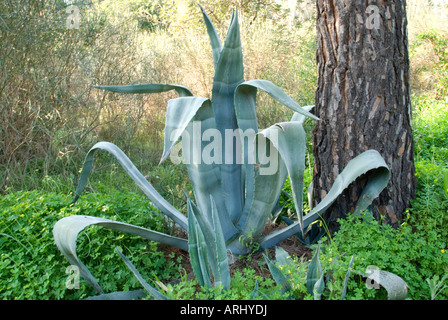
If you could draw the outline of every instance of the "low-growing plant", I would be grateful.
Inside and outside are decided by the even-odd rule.
[[[188,218],[162,197],[118,147],[110,142],[99,142],[91,148],[86,157],[75,196],[75,202],[85,187],[94,163],[94,155],[97,150],[105,150],[114,156],[125,170],[154,204],[159,209],[189,235],[188,240],[129,224],[85,215],[66,217],[57,222],[53,231],[57,246],[71,264],[78,267],[82,276],[100,293],[104,292],[96,280],[76,254],[76,242],[78,233],[89,226],[96,225],[137,235],[147,239],[167,244],[189,252],[199,282],[211,286],[210,276],[213,276],[214,285],[230,288],[230,277],[227,271],[227,250],[236,255],[244,255],[253,251],[247,240],[253,239],[264,249],[273,247],[283,240],[298,233],[305,239],[309,229],[350,183],[365,174],[369,176],[368,184],[359,198],[356,213],[365,210],[386,185],[390,175],[389,169],[377,151],[369,150],[359,155],[347,164],[324,199],[307,214],[303,214],[302,204],[303,180],[305,165],[306,141],[303,125],[305,117],[318,120],[311,112],[312,106],[302,108],[281,89],[270,81],[264,80],[244,81],[243,61],[237,13],[233,12],[225,42],[223,46],[214,27],[205,11],[201,8],[212,48],[215,72],[211,99],[196,97],[185,86],[166,84],[141,84],[125,86],[95,86],[113,92],[130,94],[155,93],[175,90],[180,97],[168,101],[164,146],[161,163],[170,156],[173,163],[183,161],[186,165],[193,190],[193,199],[188,198]],[[264,130],[259,130],[256,115],[256,99],[258,90],[265,91],[274,99],[295,112],[291,121],[278,123]],[[287,175],[290,179],[292,194],[296,209],[295,221],[283,229],[262,237],[266,224],[278,200]],[[179,139],[184,157],[179,157]],[[133,273],[141,278],[134,267]]]
[[[434,162],[440,165],[445,165],[448,161],[448,114],[446,111],[448,107],[448,99],[437,100],[428,96],[422,95],[413,98],[414,110],[413,133],[414,134],[416,159],[417,161],[424,160]]]
[[[381,299],[386,297],[383,290],[373,290],[371,286],[366,286],[366,275],[368,270],[384,270],[398,275],[408,284],[408,297],[416,300],[429,299],[430,292],[426,282],[427,278],[437,275],[441,277],[447,273],[447,267],[448,257],[445,253],[446,243],[432,223],[427,226],[415,224],[419,220],[414,216],[420,214],[416,211],[412,211],[399,228],[395,229],[388,225],[384,225],[372,218],[370,212],[364,212],[359,216],[347,215],[347,219],[339,219],[340,229],[332,238],[331,242],[321,239],[321,261],[324,270],[331,271],[334,285],[340,288],[345,276],[345,271],[351,256],[354,254],[353,271],[351,280],[348,284],[347,299]],[[440,297],[444,297],[446,290]]]
[[[94,294],[93,290],[83,279],[71,284],[79,289],[71,289],[67,284],[72,273],[68,273],[67,264],[58,258],[60,253],[54,245],[52,226],[63,216],[75,215],[81,212],[91,215],[150,226],[154,230],[165,232],[169,230],[165,220],[158,210],[152,207],[146,197],[132,192],[116,191],[109,190],[108,194],[90,193],[73,206],[69,195],[34,190],[29,192],[13,192],[0,197],[0,299],[41,300],[70,299],[82,299]],[[147,266],[164,282],[179,276],[179,262],[175,257],[162,252],[155,242],[142,241],[141,238],[125,236],[119,233],[97,228],[88,228],[81,233],[79,239],[78,254],[87,264],[94,274],[102,275],[104,289],[111,291],[131,290],[140,284],[134,279],[129,271],[120,267],[120,260],[114,253],[113,248],[117,246],[127,253],[137,267]],[[101,255],[101,264],[96,262]]]

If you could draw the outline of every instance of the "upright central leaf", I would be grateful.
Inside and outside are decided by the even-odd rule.
[[[221,167],[221,174],[222,186],[227,209],[232,221],[236,221],[241,213],[244,201],[244,196],[242,178],[242,168],[240,159],[238,159],[240,152],[237,148],[236,142],[239,141],[239,136],[236,136],[238,127],[235,113],[234,102],[234,94],[238,85],[244,81],[244,76],[243,59],[238,21],[237,13],[233,12],[227,35],[224,44],[217,60],[212,91],[212,103],[215,116],[216,126],[222,136],[223,164]]]

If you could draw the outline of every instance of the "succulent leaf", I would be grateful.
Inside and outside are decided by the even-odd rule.
[[[193,95],[189,89],[184,86],[179,85],[165,84],[149,83],[144,84],[126,85],[118,85],[96,86],[91,86],[95,88],[118,93],[133,94],[159,93],[174,90],[178,93],[178,95],[182,97],[185,96],[191,96]]]
[[[146,239],[172,245],[188,252],[188,244],[186,240],[174,237],[158,232],[129,224],[124,223],[102,218],[87,216],[70,216],[60,219],[55,225],[53,229],[53,234],[57,247],[69,262],[79,268],[80,274],[99,294],[103,292],[97,281],[78,257],[76,253],[76,243],[79,232],[91,225],[98,225],[106,228],[123,232],[140,236]]]
[[[88,178],[93,167],[94,160],[94,156],[97,150],[105,150],[115,157],[119,163],[127,173],[144,193],[154,204],[158,208],[166,215],[175,221],[179,226],[185,230],[187,229],[187,218],[162,197],[140,172],[131,161],[123,152],[120,148],[113,144],[108,142],[99,142],[92,147],[88,152],[85,159],[76,191],[75,192],[74,202],[76,202],[79,197],[82,193],[87,183]]]

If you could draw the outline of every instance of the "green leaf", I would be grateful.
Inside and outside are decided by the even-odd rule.
[[[289,253],[282,248],[277,246],[275,249],[275,255],[276,261],[279,265],[283,266],[284,265],[289,265],[293,264],[293,262],[291,258]]]
[[[220,166],[215,162],[206,163],[202,153],[207,143],[202,140],[205,131],[215,130],[215,122],[214,113],[209,99],[196,97],[181,97],[169,101],[167,110],[165,130],[165,143],[162,161],[166,158],[178,140],[182,138],[182,148],[187,168],[197,204],[205,218],[211,226],[211,214],[212,208],[210,196],[215,200],[219,216],[225,237],[227,241],[237,236],[237,231],[232,222],[225,203],[225,196],[222,188]],[[229,202],[233,199],[228,199]]]
[[[345,297],[347,292],[348,281],[350,276],[350,271],[353,265],[354,259],[355,256],[353,254],[352,257],[350,261],[346,275],[344,279],[342,295],[341,294],[341,299],[342,301]]]
[[[219,37],[214,26],[209,17],[201,5],[200,7],[207,30],[210,39],[210,43],[212,48],[213,57],[215,68],[217,66],[222,48],[221,42]]]
[[[76,253],[76,243],[79,232],[91,225],[98,225],[110,229],[136,235],[149,240],[165,243],[176,247],[183,250],[188,251],[188,244],[186,240],[174,237],[158,232],[129,224],[96,217],[86,216],[71,216],[60,219],[55,225],[53,229],[53,234],[55,242],[58,248],[68,261],[79,268],[80,274],[99,293],[104,293],[96,280],[85,265],[81,262]]]
[[[406,299],[407,294],[408,286],[404,280],[396,274],[379,269],[375,267],[367,270],[369,275],[367,276],[370,281],[374,281],[375,285],[380,285],[385,288],[388,294],[388,300],[402,300]]]
[[[386,186],[390,177],[390,172],[388,167],[381,155],[375,150],[367,150],[350,161],[341,173],[337,177],[332,187],[324,199],[303,218],[302,227],[299,222],[294,223],[283,229],[272,233],[267,236],[262,240],[261,247],[264,249],[274,246],[279,242],[305,229],[324,214],[324,213],[344,190],[359,177],[365,174],[368,176],[368,181],[356,205],[355,212],[361,212],[365,210],[374,198],[376,198]]]
[[[261,235],[280,194],[287,175],[287,171],[283,161],[281,159],[279,153],[274,151],[275,149],[271,139],[272,139],[273,127],[270,127],[257,134],[256,138],[257,140],[256,145],[260,147],[260,140],[264,141],[267,149],[270,154],[270,159],[266,158],[266,153],[260,155],[259,161],[260,165],[256,168],[254,166],[254,186],[252,199],[247,199],[245,205],[243,213],[237,226],[241,233],[243,240],[250,240],[250,238],[258,239]],[[239,254],[239,250],[243,250],[242,248],[238,249],[231,247],[232,253]]]
[[[165,84],[149,83],[144,84],[126,85],[116,85],[96,86],[92,86],[92,87],[118,93],[131,94],[145,94],[167,92],[165,91],[175,90],[180,97],[187,96],[191,96],[193,95],[189,89],[184,86],[180,85]]]
[[[209,276],[207,260],[206,251],[204,250],[206,246],[205,241],[203,235],[198,234],[201,232],[194,214],[192,211],[192,204],[190,199],[188,199],[188,223],[189,227],[188,236],[189,251],[190,261],[193,271],[200,285],[203,286],[211,287],[210,276]]]
[[[161,300],[169,300],[166,296],[162,294],[157,290],[147,283],[146,281],[141,275],[129,259],[117,248],[116,249],[117,253],[118,253],[127,266],[135,276],[144,288],[154,299]]]
[[[445,169],[442,173],[443,183],[444,192],[447,199],[448,199],[448,170]]]
[[[214,274],[215,282],[215,286],[222,285],[224,290],[228,290],[230,287],[230,272],[226,245],[223,232],[221,226],[219,218],[217,213],[217,209],[213,198],[211,198],[212,208],[212,217],[215,236],[215,247],[217,263],[217,269]]]
[[[263,256],[273,277],[277,284],[281,286],[281,294],[286,294],[284,293],[292,292],[292,288],[290,283],[286,277],[282,272],[279,267],[274,264],[264,253]]]
[[[126,172],[144,193],[153,203],[160,210],[166,215],[175,221],[179,226],[185,230],[187,229],[187,218],[162,197],[146,179],[135,166],[128,157],[124,154],[122,150],[112,143],[106,142],[99,142],[92,147],[87,154],[84,162],[77,188],[75,192],[74,202],[76,202],[83,191],[85,187],[94,163],[94,155],[97,150],[105,150],[115,157]]]
[[[235,110],[239,128],[244,132],[253,131],[251,132],[258,133],[258,125],[256,111],[256,97],[258,89],[265,91],[275,100],[279,102],[303,116],[318,120],[319,119],[309,112],[311,107],[302,108],[280,88],[271,82],[266,80],[250,80],[242,83],[238,86],[235,92]],[[243,152],[245,168],[245,190],[246,196],[243,217],[247,214],[247,210],[252,204],[253,196],[255,185],[254,183],[255,175],[254,165],[249,162],[251,154],[249,150],[248,144],[243,144],[244,148]],[[300,158],[301,154],[296,154],[296,157]],[[304,121],[298,121],[299,125]]]
[[[140,289],[138,290],[116,292],[115,292],[93,296],[87,298],[84,300],[138,300],[147,297],[147,293],[144,289]]]
[[[324,288],[323,275],[323,270],[319,258],[319,246],[318,246],[308,267],[306,285],[307,283],[307,290],[308,294],[313,295],[315,300],[319,300]]]
[[[235,114],[234,101],[235,89],[244,79],[243,57],[242,52],[237,12],[233,12],[229,28],[217,64],[216,64],[212,90],[212,101],[216,124],[216,129],[220,132],[222,139],[222,150],[226,150],[226,144],[229,146],[233,145],[232,156],[231,161],[224,161],[221,165],[221,179],[223,195],[227,211],[231,218],[232,222],[236,222],[241,214],[244,202],[244,198],[242,174],[242,165],[238,163],[238,157],[239,151],[236,147],[236,144],[226,140],[226,130],[233,132],[238,128]]]

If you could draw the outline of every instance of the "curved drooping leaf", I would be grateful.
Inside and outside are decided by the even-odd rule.
[[[235,100],[234,98],[236,116],[239,128],[245,132],[251,131],[258,132],[258,126],[256,110],[256,98],[258,89],[266,92],[275,100],[299,114],[293,118],[294,120],[301,124],[305,120],[299,117],[308,117],[315,120],[319,119],[309,112],[313,106],[307,106],[306,108],[302,108],[280,88],[268,80],[250,80],[242,83],[238,86],[235,92]],[[247,207],[250,207],[253,196],[254,188],[254,165],[250,163],[249,158],[251,154],[247,143],[242,144],[244,148],[243,152],[245,168],[245,192],[246,194],[244,211],[247,211]]]
[[[308,117],[314,120],[319,120],[319,118],[309,112],[312,107],[303,108],[288,95],[279,87],[270,81],[266,80],[259,79],[255,80],[251,80],[241,83],[237,88],[235,94],[235,109],[239,127],[244,130],[250,128],[258,131],[258,126],[256,118],[256,99],[257,89],[262,90],[270,95],[275,100],[285,106],[301,115]]]
[[[117,248],[116,250],[117,252],[120,256],[127,266],[142,285],[147,292],[155,299],[160,300],[169,300],[166,296],[162,294],[157,290],[146,282],[146,281],[138,271],[129,259]]]
[[[193,189],[196,202],[202,213],[206,215],[210,225],[212,224],[211,219],[212,205],[210,199],[211,195],[215,200],[222,227],[227,241],[235,237],[238,232],[232,222],[226,206],[222,188],[220,167],[219,162],[209,161],[207,156],[203,152],[207,146],[207,142],[202,140],[205,132],[217,132],[215,128],[215,119],[213,110],[209,99],[196,97],[180,97],[169,101],[166,116],[164,152],[161,161],[167,158],[177,141],[181,138],[183,155]],[[234,199],[228,199],[229,202]]]
[[[166,92],[168,91],[175,90],[180,97],[187,96],[193,96],[192,92],[186,87],[181,85],[166,84],[148,83],[143,84],[127,85],[110,85],[100,86],[96,85],[92,87],[109,91],[118,93],[131,94],[145,94]]]
[[[263,148],[260,143],[265,143],[266,151],[258,154],[258,164],[254,169],[254,185],[252,199],[246,202],[243,213],[237,226],[243,239],[243,247],[237,248],[236,243],[229,247],[233,254],[245,254],[239,252],[244,249],[244,243],[252,238],[256,239],[261,235],[280,194],[287,175],[287,170],[279,154],[273,144],[272,140],[277,140],[273,137],[277,132],[274,126],[259,132],[256,136],[256,146]]]
[[[108,152],[115,157],[126,172],[144,193],[153,203],[160,210],[185,230],[187,229],[187,218],[162,197],[140,172],[131,161],[123,152],[120,148],[113,144],[108,142],[99,142],[92,147],[87,154],[84,162],[77,188],[75,192],[74,203],[79,197],[84,189],[93,166],[95,152],[100,149]]]
[[[108,293],[101,294],[93,296],[88,297],[84,300],[122,300],[120,301],[127,300],[137,300],[145,298],[148,294],[147,293],[144,289],[137,289],[139,290],[124,291]]]
[[[210,100],[206,98],[198,97],[179,97],[181,98],[172,99],[168,102],[164,132],[164,148],[160,164],[167,158],[177,142],[184,134],[189,124],[193,122],[198,122],[198,127],[205,125],[206,129],[213,128],[214,126],[214,116]],[[187,132],[189,135],[183,138],[191,140],[195,138],[199,138],[199,141],[192,141],[198,143],[197,148],[185,148],[184,153],[188,153],[184,157],[187,164],[196,163],[201,163],[201,150],[202,130],[197,133],[198,137],[193,133]],[[194,155],[199,153],[198,157],[194,159]],[[192,147],[196,147],[193,143]]]
[[[367,269],[367,280],[369,280],[365,284],[378,290],[380,285],[385,288],[388,294],[388,300],[402,300],[406,299],[408,287],[407,283],[403,279],[397,275],[393,273],[378,269],[376,266],[369,266]]]
[[[285,164],[289,175],[292,194],[296,209],[299,224],[302,224],[303,208],[303,199],[304,177],[305,165],[306,143],[306,133],[299,121],[293,121],[289,122],[283,122],[276,125],[272,130],[277,130],[277,139],[272,142],[280,154],[282,160]]]
[[[96,217],[86,216],[75,216],[70,216],[63,218],[56,223],[53,229],[53,234],[56,245],[61,252],[71,264],[78,267],[81,275],[88,283],[92,285],[97,292],[104,293],[96,280],[84,264],[81,262],[76,253],[76,243],[79,232],[91,225],[98,225],[110,229],[131,234],[137,235],[148,240],[155,241],[171,245],[183,250],[188,251],[188,245],[187,240],[171,236],[158,232],[129,224]]]
[[[303,218],[302,227],[298,221],[281,230],[276,231],[267,236],[262,240],[261,247],[264,249],[272,247],[277,243],[307,228],[312,223],[324,214],[324,213],[345,189],[360,176],[367,174],[368,178],[367,184],[358,200],[355,210],[356,213],[363,211],[369,206],[372,200],[376,198],[389,182],[390,174],[389,168],[379,153],[375,150],[367,150],[350,161],[344,169],[338,176],[326,197]]]
[[[295,111],[290,121],[296,121],[303,125],[304,121],[308,117],[303,114],[296,112]],[[309,113],[314,107],[314,105],[308,105],[303,107],[301,108]]]

